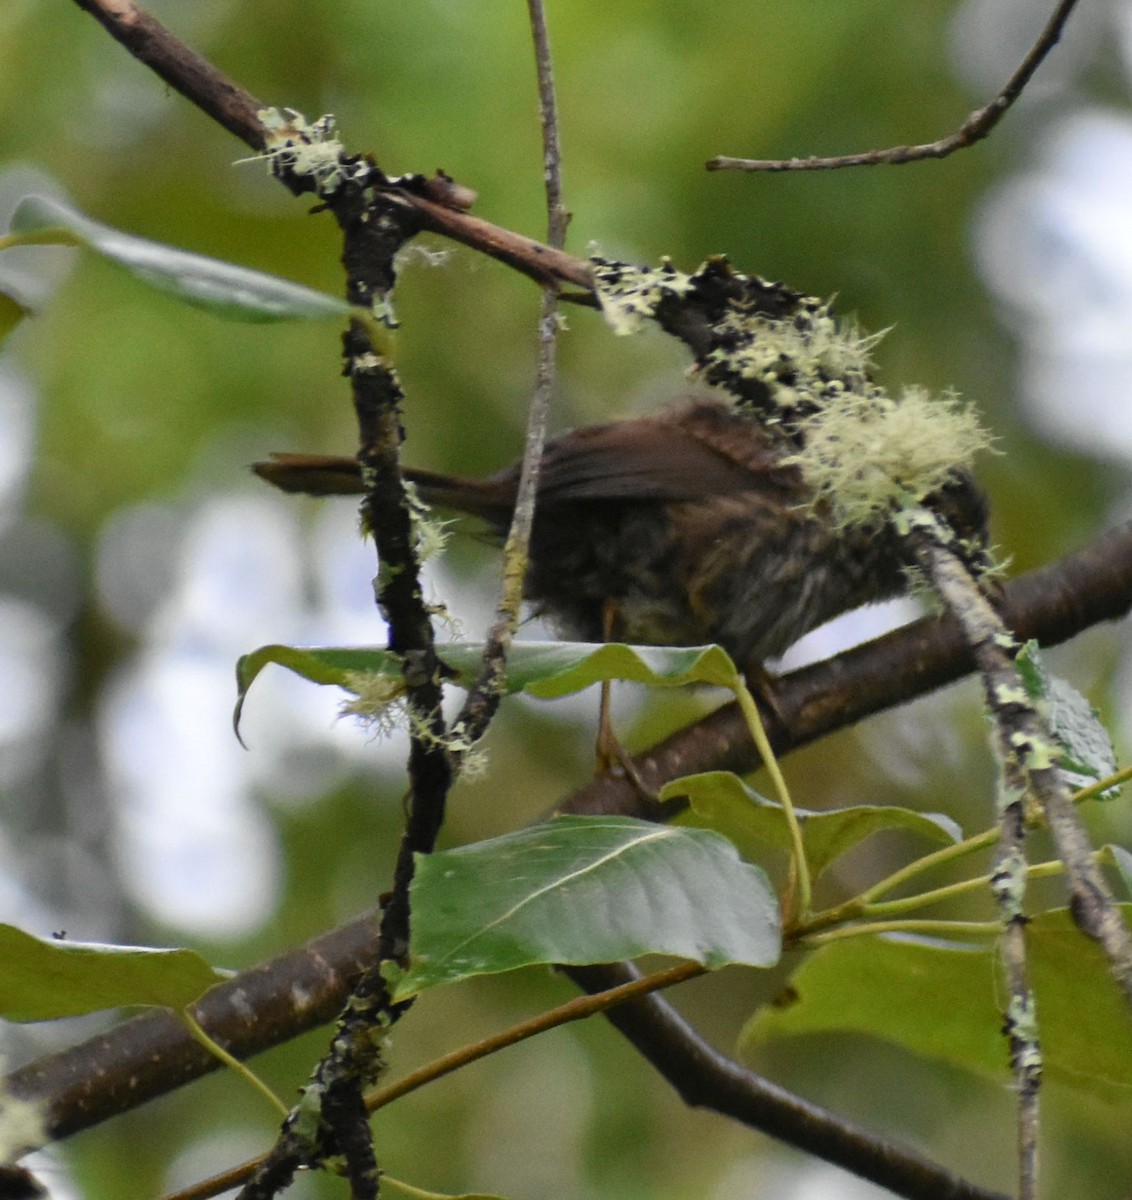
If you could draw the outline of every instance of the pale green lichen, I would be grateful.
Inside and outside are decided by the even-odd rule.
[[[474,778],[484,774],[488,766],[488,754],[482,743],[473,741],[466,736],[461,725],[457,724],[445,733],[438,733],[429,721],[406,705],[402,705],[400,709],[414,738],[424,746],[431,749],[442,750],[459,760],[460,772],[463,777]]]
[[[430,248],[416,242],[412,242],[400,248],[394,256],[394,266],[399,276],[408,267],[419,264],[431,268],[435,268],[446,265],[451,259],[451,251],[446,249]]]
[[[1022,915],[1027,882],[1027,866],[1024,856],[1019,848],[1013,846],[1006,856],[997,863],[990,880],[992,892],[997,902],[1004,921],[1011,921]]]
[[[387,294],[372,299],[370,310],[374,318],[386,328],[391,329],[399,329],[400,323],[397,317],[391,294]]]
[[[1022,1064],[1031,1070],[1041,1065],[1041,1055],[1038,1039],[1039,1030],[1036,1001],[1032,992],[1028,991],[1012,996],[1008,1005],[1007,1017],[1011,1035],[1025,1045],[1026,1062]]]
[[[418,558],[422,563],[444,550],[449,538],[449,528],[456,522],[436,518],[430,506],[422,500],[416,487],[412,482],[405,480],[404,485],[410,513],[410,518],[416,542]]]
[[[666,296],[683,295],[691,287],[691,277],[675,269],[668,260],[662,260],[661,266],[655,270],[593,257],[595,290],[603,315],[615,334],[626,335],[641,330],[646,322],[654,318],[659,304]]]
[[[974,410],[952,395],[936,398],[922,388],[909,388],[898,401],[870,384],[864,391],[842,391],[826,396],[822,406],[801,420],[798,425],[802,447],[787,460],[796,464],[814,492],[815,502],[827,505],[838,521],[847,525],[866,524],[893,509],[917,505],[954,478],[956,470],[968,470],[976,453],[989,447],[989,439]]]
[[[44,1144],[48,1139],[45,1124],[45,1108],[43,1104],[19,1099],[0,1089],[0,1163],[12,1162],[21,1155]]]
[[[723,366],[728,374],[765,384],[773,406],[786,416],[824,405],[845,392],[867,397],[880,392],[868,379],[872,349],[884,335],[862,335],[852,323],[839,324],[832,314],[829,302],[804,296],[786,319],[734,308],[713,325],[726,348],[716,348],[708,354],[702,372]]]
[[[1032,737],[1022,732],[1015,732],[1009,738],[1010,744],[1024,766],[1028,771],[1045,770],[1058,766],[1063,752],[1051,735],[1048,737]]]
[[[329,195],[350,178],[364,179],[371,168],[363,161],[349,163],[343,144],[334,136],[335,118],[329,113],[310,123],[299,111],[289,108],[266,108],[256,112],[265,129],[265,145],[263,153],[255,158],[267,160],[271,170],[284,170],[294,175],[313,178],[319,194]]]
[[[351,376],[377,374],[387,369],[387,365],[381,355],[371,351],[365,351],[353,356],[349,363],[349,372]]]
[[[689,276],[665,261],[655,270],[593,257],[595,289],[607,320],[617,333],[632,332],[660,314],[662,302],[684,296],[701,305],[710,326],[710,348],[703,351],[694,371],[706,381],[723,386],[768,429],[778,429],[793,453],[785,461],[798,467],[812,490],[814,498],[838,525],[871,525],[901,508],[917,506],[969,468],[976,453],[990,446],[976,413],[951,393],[935,398],[922,388],[910,388],[895,399],[871,379],[871,353],[882,335],[863,334],[853,322],[839,322],[832,313],[831,303],[758,278],[734,273],[724,260],[710,260]]]
[[[340,710],[343,716],[354,716],[360,718],[376,738],[388,736],[406,724],[406,685],[402,677],[372,672],[346,672],[343,682],[344,686],[354,694],[354,698],[343,703]]]
[[[1017,705],[1027,706],[1031,704],[1031,700],[1025,688],[1019,683],[1008,683],[1004,681],[994,684],[993,694],[995,702],[998,706]]]
[[[1024,787],[1012,787],[1004,785],[999,788],[997,799],[997,810],[1000,817],[1014,805],[1025,805],[1029,794]]]
[[[323,1092],[316,1084],[307,1084],[300,1091],[300,1099],[292,1111],[290,1122],[290,1130],[294,1137],[310,1152],[317,1152],[322,1123],[322,1108]]]

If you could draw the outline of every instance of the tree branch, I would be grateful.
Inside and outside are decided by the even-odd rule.
[[[762,713],[772,748],[779,757],[872,715],[944,686],[972,672],[976,663],[957,622],[948,617],[927,617],[836,656],[779,678],[772,686],[773,709]],[[1132,524],[1131,520],[1104,534],[1077,552],[1005,584],[998,608],[1005,624],[1020,641],[1035,639],[1043,646],[1057,645],[1100,622],[1122,619],[1132,608]],[[750,772],[759,765],[744,719],[735,704],[728,704],[635,757],[634,765],[647,786],[656,790],[675,777],[712,769]],[[657,817],[661,813],[643,800],[640,789],[629,780],[608,776],[593,780],[566,799],[555,811]]]
[[[763,160],[716,156],[705,164],[707,170],[737,170],[751,172],[773,172],[827,170],[864,166],[897,165],[928,159],[941,159],[959,150],[969,147],[986,138],[1021,94],[1037,69],[1060,39],[1065,26],[1078,0],[1061,0],[1029,52],[1004,86],[988,104],[970,114],[954,133],[929,143],[894,147],[840,156]]]
[[[713,1049],[663,998],[653,995],[634,1000],[604,1015],[675,1089],[687,1105],[717,1112],[887,1188],[910,1200],[1006,1200],[1005,1196],[976,1186],[905,1147],[871,1133],[775,1085]],[[585,991],[599,992],[637,978],[640,972],[629,963],[564,969]]]
[[[156,19],[129,0],[74,0],[75,4],[91,15],[135,58],[254,151],[262,152],[268,144],[268,131],[259,115],[265,105],[182,43]],[[390,201],[410,209],[421,228],[450,239],[496,259],[544,285],[566,283],[583,289],[592,305],[592,273],[588,262],[467,213],[453,195],[461,191],[449,180],[437,181],[414,175],[388,181],[383,189]]]
[[[58,1140],[127,1111],[219,1067],[172,1016],[156,1011],[124,1022],[107,1032],[11,1072],[4,1085],[13,1096],[42,1105],[47,1135]],[[954,621],[931,617],[779,680],[775,703],[782,711],[769,722],[772,744],[780,755],[972,672],[973,657]],[[350,981],[371,958],[376,936],[373,916],[363,917],[246,972],[210,991],[192,1010],[205,1030],[238,1057],[247,1058],[330,1020],[349,992]],[[1063,642],[1095,624],[1124,616],[1132,606],[1132,522],[1128,522],[1066,558],[1006,584],[999,609],[1021,640],[1032,638],[1047,646]],[[745,726],[731,704],[636,758],[637,767],[653,788],[683,774],[712,769],[752,770],[753,752]],[[578,813],[641,812],[640,792],[626,780],[605,776],[581,788],[558,806],[558,810]]]

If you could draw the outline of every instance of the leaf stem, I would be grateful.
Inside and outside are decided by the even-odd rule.
[[[236,1058],[209,1036],[192,1015],[187,1007],[174,1011],[192,1037],[210,1053],[238,1074],[255,1089],[261,1093],[283,1117],[287,1117],[288,1108],[263,1080],[243,1062]]]
[[[822,932],[808,934],[798,938],[795,945],[811,947],[846,938],[887,933],[905,933],[944,937],[995,937],[1001,934],[1002,928],[1000,923],[995,921],[979,922],[952,920],[909,919],[905,920],[879,921],[848,925]]]
[[[801,827],[784,778],[770,744],[754,697],[743,679],[738,674],[732,688],[741,711],[785,815],[791,839],[791,883],[793,887],[788,886],[788,899],[783,916],[784,925],[792,924],[796,920],[804,920],[809,916],[812,893],[811,877],[806,859]],[[796,892],[796,904],[791,903]]]

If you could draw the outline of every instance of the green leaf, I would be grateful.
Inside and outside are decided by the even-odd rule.
[[[915,1053],[1003,1081],[1008,1078],[1008,1050],[1002,1034],[1002,986],[995,946],[975,947],[895,935],[838,939],[819,947],[794,974],[783,1000],[756,1013],[740,1036],[746,1049],[773,1038],[816,1032],[850,1032],[868,1034],[898,1044]],[[1132,1087],[1132,1028],[1126,1004],[1111,977],[1103,951],[1075,927],[1066,909],[1040,914],[1027,925],[1028,959],[1047,1074],[1087,1088]]]
[[[12,1022],[27,1022],[51,1020],[120,1006],[161,1005],[180,1010],[197,999],[203,992],[229,975],[209,965],[197,952],[185,949],[153,949],[39,939],[11,925],[0,924],[0,1016]]]
[[[682,648],[563,642],[517,642],[509,652],[506,693],[524,692],[540,698],[557,698],[606,680],[622,680],[655,686],[682,686],[695,683],[732,688],[741,678],[727,654],[717,646]],[[367,680],[399,682],[402,674],[401,659],[387,650],[369,647],[302,648],[269,644],[241,657],[236,666],[238,698],[233,720],[237,728],[246,695],[253,681],[268,664],[278,664],[313,682],[339,686],[357,695],[365,693]],[[483,643],[449,643],[436,648],[453,684],[468,689],[478,676],[484,648]],[[397,693],[386,688],[382,694],[387,702]]]
[[[689,959],[713,968],[735,963],[768,967],[777,961],[781,947],[777,901],[762,871],[740,860],[729,842],[708,831],[675,829],[629,818],[563,816],[539,826],[455,850],[418,857],[412,889],[411,967],[394,985],[398,1001],[437,985],[537,964],[606,962],[653,953]]]
[[[22,198],[13,214],[9,237],[0,239],[0,248],[17,245],[52,244],[88,247],[122,266],[148,285],[172,294],[185,301],[237,320],[262,321],[340,317],[351,311],[346,301],[277,277],[126,234],[95,221],[58,200],[39,196]]]
[[[10,294],[0,290],[0,344],[1,346],[13,329],[27,316],[31,315],[31,310]]]
[[[757,861],[768,843],[790,853],[792,846],[790,832],[782,806],[756,793],[731,772],[710,772],[677,779],[664,787],[659,795],[664,800],[686,795],[691,807],[675,819],[679,826],[713,829],[733,842],[745,859]],[[961,839],[963,833],[952,819],[940,814],[925,814],[894,806],[860,806],[827,811],[795,810],[801,826],[806,858],[812,876],[816,878],[837,858],[870,836],[888,830],[906,830],[949,845]]]
[[[1101,848],[1101,853],[1116,869],[1122,879],[1126,892],[1132,895],[1132,854],[1125,848],[1115,844],[1109,844]]]
[[[1022,648],[1015,662],[1028,695],[1039,705],[1062,752],[1059,764],[1069,786],[1077,790],[1115,773],[1117,760],[1111,737],[1088,700],[1066,680],[1050,674],[1046,669],[1036,642],[1030,641]],[[1098,798],[1111,800],[1120,795],[1120,789],[1115,787],[1099,794]]]
[[[523,691],[540,698],[557,698],[607,680],[619,680],[654,686],[714,685],[734,690],[741,677],[728,655],[719,646],[681,647],[633,646],[615,643],[596,645],[588,643],[549,642],[545,643],[515,643],[508,659],[508,686],[511,691]],[[447,647],[443,653],[447,662]]]

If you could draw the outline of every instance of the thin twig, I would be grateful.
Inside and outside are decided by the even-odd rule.
[[[501,590],[495,621],[487,636],[482,669],[453,728],[456,744],[467,748],[479,741],[500,703],[507,656],[520,619],[538,485],[547,430],[549,410],[555,384],[558,319],[558,286],[549,283],[543,291],[538,324],[538,353],[535,390],[531,401],[514,512],[503,552]],[[537,71],[544,156],[544,174],[548,219],[548,240],[553,250],[562,251],[569,217],[562,202],[561,161],[556,100],[549,37],[541,0],[528,0]]]
[[[265,105],[194,52],[151,15],[130,0],[72,0],[80,8],[92,15],[132,56],[257,153],[266,148],[268,132],[259,114]],[[429,194],[428,182],[416,176],[408,181],[392,181],[381,190],[390,200],[407,209],[422,228],[441,235],[495,259],[545,285],[567,283],[581,289],[583,294],[566,298],[594,305],[592,271],[588,262],[442,202]]]
[[[481,1040],[445,1054],[413,1071],[393,1084],[366,1095],[366,1111],[371,1114],[425,1085],[490,1055],[554,1028],[598,1014],[618,1005],[704,974],[708,969],[695,962],[682,962],[674,966],[594,994],[584,994]],[[164,1197],[163,1200],[207,1200],[244,1182],[264,1160],[260,1156]]]
[[[1061,38],[1066,22],[1079,0],[1061,0],[1036,42],[1003,88],[988,104],[972,113],[954,133],[929,143],[896,147],[840,156],[764,160],[717,156],[705,163],[708,170],[738,170],[750,172],[772,172],[826,170],[863,166],[896,165],[928,159],[940,159],[985,139],[1020,95],[1041,63]]]

